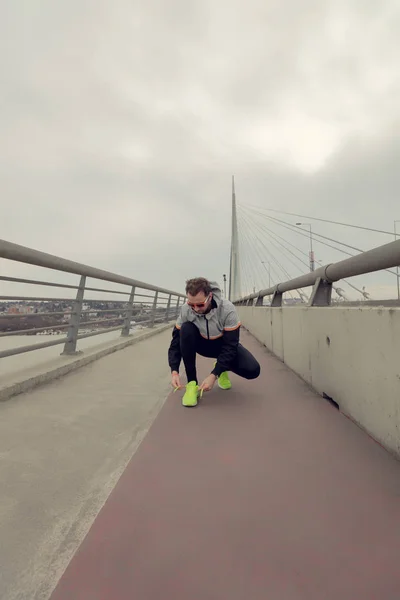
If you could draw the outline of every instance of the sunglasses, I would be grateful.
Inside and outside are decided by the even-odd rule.
[[[187,304],[192,308],[204,308],[210,300],[211,292],[207,298],[206,298],[204,302],[198,303],[194,303],[196,304],[190,303],[187,299]]]

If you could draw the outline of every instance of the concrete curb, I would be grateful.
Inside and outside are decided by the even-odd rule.
[[[112,353],[126,348],[139,342],[147,339],[172,328],[172,324],[166,324],[147,331],[138,335],[126,338],[119,342],[110,342],[110,346],[87,354],[79,354],[72,360],[66,364],[44,371],[42,367],[37,367],[37,373],[24,380],[17,381],[0,389],[0,401],[5,401],[16,395],[30,391],[39,386],[50,382],[76,370]]]

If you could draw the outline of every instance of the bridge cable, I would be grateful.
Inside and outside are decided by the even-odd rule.
[[[261,254],[259,249],[255,247],[254,240],[254,236],[250,233],[248,233],[248,225],[246,229],[246,224],[243,217],[241,217],[241,221],[243,224],[243,230],[242,228],[243,237],[245,238],[248,245],[257,256],[257,260],[251,263],[251,271],[256,270],[258,278],[260,271],[255,266],[260,261],[265,257]],[[276,274],[279,282],[281,280],[281,276],[277,270],[273,267],[274,274]],[[263,278],[267,276],[263,274]]]
[[[257,224],[259,229],[262,228],[268,231],[270,236],[274,236],[285,241],[289,245],[308,258],[308,254],[274,232],[264,226]],[[285,246],[283,243],[276,240],[277,243],[293,255],[303,265],[307,267],[307,271],[310,265],[298,257],[287,248]],[[362,295],[365,293],[356,286],[345,279],[341,279],[342,282]],[[314,261],[320,265],[320,266],[324,266],[324,262],[317,260]],[[339,288],[333,284],[333,289],[338,292]],[[342,297],[341,294],[337,293],[339,297]],[[303,290],[304,297],[306,295]],[[270,286],[269,285],[264,287],[266,288]],[[252,219],[249,215],[248,218]],[[266,269],[265,265],[262,266]],[[326,245],[322,242],[320,243]],[[249,285],[249,290],[251,287]],[[292,264],[294,264],[292,260]],[[291,277],[287,275],[290,278]]]
[[[256,227],[264,232],[264,230],[271,239],[272,239],[289,253],[304,266],[306,266],[308,270],[310,265],[306,263],[296,255],[293,251],[286,247],[287,246],[275,238],[281,236],[276,236],[274,232],[266,227],[265,227],[254,221],[252,217],[249,216],[247,217],[253,221],[253,227]],[[292,259],[288,258],[288,259],[295,267],[297,270],[299,267],[293,261]],[[303,253],[299,249],[294,246],[297,251]],[[280,238],[283,239],[285,238]]]
[[[277,259],[273,253],[266,245],[258,236],[259,235],[253,233],[253,236],[260,242],[267,252],[272,258],[275,264],[277,264],[280,268],[284,275],[286,277],[290,280],[292,279],[291,275],[288,272]],[[301,300],[301,295],[297,289],[298,294]],[[289,293],[293,299],[293,293],[289,292]]]
[[[253,248],[254,244],[252,240],[244,226],[245,224],[243,218],[240,219],[243,224],[242,230],[243,238],[245,238],[250,248]],[[249,271],[253,271],[256,261],[253,261],[253,263],[250,263],[250,267]],[[263,257],[259,254],[259,250],[257,248],[256,253],[259,261]],[[281,278],[278,272],[273,268],[274,274],[275,272],[278,276],[278,282]],[[257,280],[259,276],[259,271],[257,269]],[[253,286],[249,286],[249,289],[252,289]],[[263,289],[263,286],[261,286],[260,289]],[[253,281],[255,278],[253,274],[253,276]]]
[[[338,240],[324,236],[313,231],[312,236],[314,241],[321,244],[331,248],[346,255],[352,257],[356,255],[331,245],[318,239],[318,237],[329,240],[346,247],[355,250],[360,253],[364,253],[366,251],[361,249],[344,243]],[[310,239],[309,234],[305,233],[305,229],[300,229],[294,225],[285,221],[272,217],[266,215],[261,213],[257,213],[265,219],[274,223],[297,234]],[[393,275],[397,275],[396,272],[389,269],[382,269],[385,271]],[[241,205],[242,209],[245,206]]]
[[[308,257],[307,253],[306,253],[283,238],[271,230],[257,223],[258,229],[262,228],[268,231],[271,236],[275,236],[284,240],[288,244],[305,256]],[[283,244],[277,240],[276,240],[279,245],[283,247],[286,251],[290,252],[301,264],[309,268],[309,265],[295,255]],[[342,281],[362,295],[363,295],[363,291],[361,290],[351,283],[344,279]],[[323,265],[322,261],[314,261],[321,265]],[[319,243],[326,245],[330,247],[330,245],[323,242]],[[252,222],[253,218],[248,215]],[[294,264],[292,260],[288,259],[293,264]],[[308,238],[307,234],[304,236]],[[335,286],[332,287],[336,290]],[[341,249],[336,249],[339,251]],[[298,268],[296,264],[296,268]],[[267,218],[269,217],[264,217]],[[254,222],[253,225],[254,227]]]
[[[252,265],[250,260],[248,256],[246,245],[247,239],[244,234],[241,222],[238,218],[239,249],[239,268],[241,279],[244,283],[247,291],[248,290],[252,289],[251,280],[249,282],[249,277],[254,280],[254,276],[252,272]],[[240,290],[240,294],[243,295],[242,290]]]
[[[348,223],[334,221],[332,220],[315,217],[274,209],[254,206],[250,205],[245,205],[251,208],[256,208],[265,211],[278,213],[312,220],[338,225],[340,226],[354,228],[367,231],[388,235],[395,236],[394,230],[393,232],[357,225]]]
[[[303,255],[307,258],[309,258],[308,254],[299,248],[277,234],[270,229],[265,226],[258,225],[267,231],[268,231],[269,235],[278,238],[282,240],[293,248],[299,253]],[[358,288],[353,284],[349,282],[346,279],[340,280],[355,290],[363,296],[363,291]],[[285,249],[292,254],[301,264],[305,266],[309,269],[309,264],[304,261],[292,252],[291,252],[289,248]],[[320,265],[320,266],[324,266],[324,262],[317,260],[314,261]],[[278,244],[282,245],[282,247],[286,247],[283,243],[276,240]],[[332,287],[336,290],[336,286]],[[249,216],[252,220],[254,218]],[[319,243],[324,244],[323,241]]]
[[[251,242],[251,239],[248,233],[244,223],[243,219],[241,219],[241,224],[242,244],[244,249],[245,247],[244,253],[247,266],[247,271],[245,271],[245,275],[249,277],[248,284],[248,288],[252,293],[254,286],[258,285],[259,271],[255,267],[256,261],[253,257],[254,253],[258,254],[258,251]]]
[[[242,241],[241,245],[244,247],[244,240],[248,245],[250,249],[254,250],[252,242],[245,228],[245,224],[242,218],[240,218],[240,230]],[[252,262],[245,251],[244,256],[246,261],[248,272],[251,276],[252,280],[254,284],[254,280],[259,278],[259,271],[256,272],[256,277],[254,277],[254,272],[256,261]],[[250,280],[250,286],[247,278],[247,274],[245,271],[245,275],[247,280],[247,288],[253,290],[253,286]],[[256,250],[257,255],[259,250]]]
[[[284,249],[284,252],[288,251],[281,242],[277,241],[278,247],[272,240],[268,240],[268,243],[275,247],[278,251],[278,252],[282,253],[280,246]],[[249,216],[247,217],[251,222],[252,228],[257,230],[263,234],[264,234],[263,228],[257,223],[252,221],[252,220]],[[296,265],[292,259],[285,254],[284,255],[286,259],[297,269],[299,269],[298,265]],[[307,271],[310,266],[306,264],[289,250],[290,253],[307,267]],[[288,279],[292,278],[282,266],[281,268],[285,274]],[[301,289],[304,296],[306,295],[303,289]],[[304,271],[300,271],[301,274],[304,274]],[[264,247],[267,246],[263,243]],[[278,262],[277,260],[278,264],[281,264]]]
[[[289,280],[293,278],[277,258],[271,249],[264,241],[259,235],[253,233],[255,228],[253,224],[249,228],[252,232],[252,237],[256,239],[262,246],[265,252],[272,258],[273,264],[275,263],[280,269],[283,274],[284,279],[282,279],[282,275],[278,275],[278,284],[284,280]],[[294,299],[292,291],[288,291],[289,295]],[[302,300],[302,295],[298,289],[297,291],[300,298]],[[305,296],[304,290],[302,290],[303,295]],[[265,255],[259,258],[265,258]],[[267,270],[264,264],[265,271]],[[294,266],[298,269],[297,265]],[[271,286],[267,285],[266,288]],[[278,249],[279,253],[280,251],[279,247]],[[260,262],[263,263],[262,259]]]
[[[307,230],[301,229],[297,226],[290,223],[282,220],[275,217],[271,217],[257,211],[254,211],[265,219],[268,220],[297,233],[298,234],[308,238],[310,237],[308,233],[304,233]],[[316,239],[318,237],[337,243],[343,246],[361,253],[366,252],[361,249],[347,244],[338,240],[317,233],[313,231],[312,234],[313,239],[321,244],[320,240]],[[354,254],[349,253],[339,248],[325,244],[328,246],[340,252],[349,256],[354,256]]]
[[[285,246],[287,245],[294,249],[298,253],[303,254],[309,260],[309,255],[305,252],[290,242],[285,238],[284,238],[269,228],[262,224],[262,228],[266,231],[279,243],[280,239],[282,246],[286,248],[289,253],[290,249]],[[309,263],[307,263],[298,257],[298,255],[292,252],[290,253],[304,266],[309,267]],[[250,217],[250,215],[247,216],[252,219],[255,217]]]

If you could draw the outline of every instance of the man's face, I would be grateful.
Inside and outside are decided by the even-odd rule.
[[[201,292],[195,296],[187,294],[187,303],[196,313],[201,314],[205,314],[209,309],[211,304],[212,294],[211,292],[207,297],[203,292]]]

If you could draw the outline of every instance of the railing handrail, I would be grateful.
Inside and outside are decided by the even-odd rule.
[[[0,350],[0,359],[57,345],[64,344],[62,355],[70,356],[77,353],[77,342],[82,339],[120,330],[122,338],[130,335],[133,320],[139,305],[139,326],[146,325],[151,329],[159,322],[169,323],[172,319],[176,319],[185,296],[183,292],[174,292],[164,288],[39,251],[0,239],[0,258],[41,267],[80,276],[80,281],[78,285],[49,282],[23,278],[1,276],[0,281],[6,281],[10,283],[46,286],[73,289],[76,293],[75,299],[65,299],[49,297],[14,295],[0,295],[0,301],[18,300],[22,302],[61,303],[68,302],[68,310],[64,315],[69,317],[69,321],[54,322],[51,317],[63,315],[58,307],[53,311],[46,310],[28,314],[31,319],[34,315],[41,320],[41,315],[48,313],[47,322],[32,322],[30,327],[20,322],[17,317],[24,318],[22,314],[6,314],[6,322],[10,323],[0,334],[0,340],[10,336],[29,335],[36,335],[50,330],[56,333],[68,329],[67,336],[27,346]],[[85,311],[85,303],[89,304],[104,301],[85,298],[88,291],[102,292],[108,294],[123,294],[127,298],[123,301],[107,300],[113,304],[113,310],[92,308]],[[87,286],[87,278],[110,282],[129,287],[127,291],[108,290],[95,287]],[[95,330],[82,333],[82,327],[89,327]],[[100,313],[110,313],[110,317],[98,318]],[[148,310],[149,319],[142,318]],[[85,316],[87,312],[97,313],[92,315]]]
[[[120,284],[132,286],[174,296],[183,297],[183,293],[176,292],[160,287],[123,276],[107,271],[63,258],[0,239],[0,258],[47,268],[54,270],[65,272]]]
[[[400,266],[400,240],[398,240],[335,263],[331,263],[316,270],[291,280],[278,284],[274,286],[234,300],[235,303],[261,298],[278,293],[280,294],[302,288],[313,286],[320,279],[329,283],[333,283],[346,278]]]

